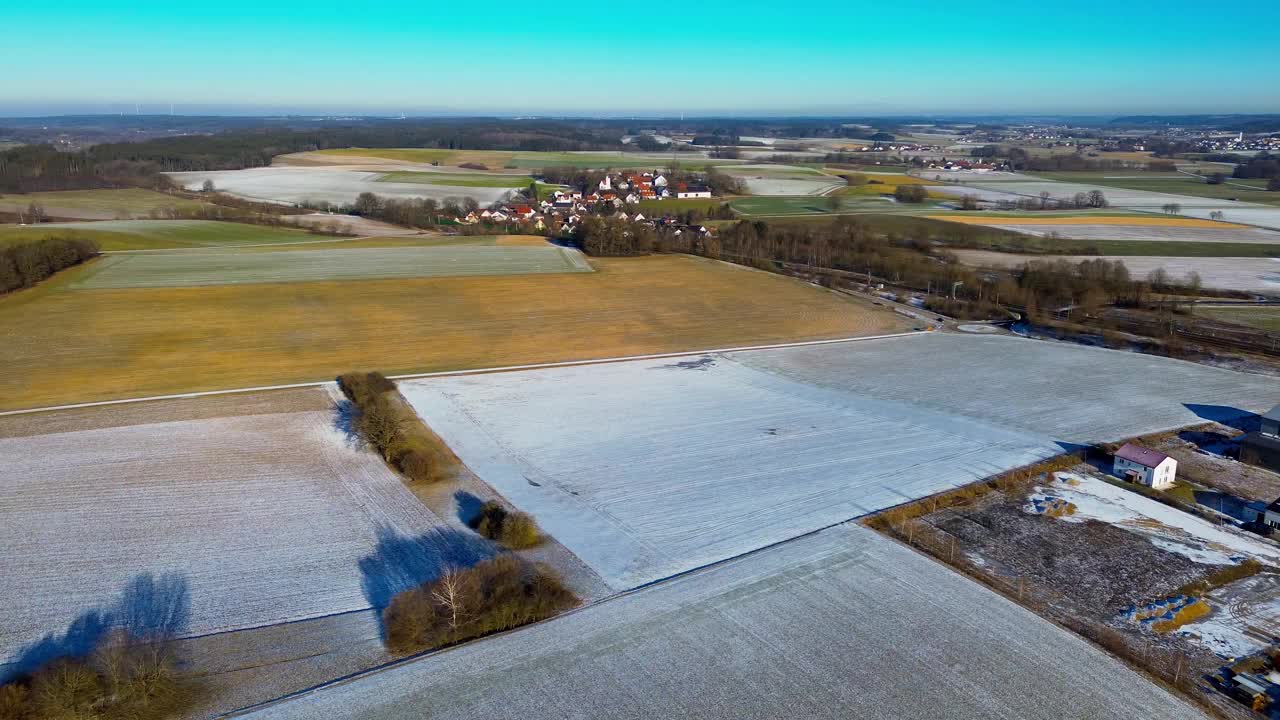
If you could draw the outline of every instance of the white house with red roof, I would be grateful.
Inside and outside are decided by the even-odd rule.
[[[1113,471],[1116,476],[1135,482],[1139,482],[1154,489],[1161,490],[1173,487],[1176,471],[1177,461],[1162,453],[1127,442],[1115,453]]]

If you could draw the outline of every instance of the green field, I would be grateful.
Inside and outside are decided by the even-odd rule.
[[[188,210],[201,207],[202,203],[166,194],[138,188],[121,189],[103,189],[10,194],[0,195],[0,212],[24,212],[33,203],[42,207],[49,216],[61,218],[112,219],[120,217],[135,217],[148,216],[151,212],[169,209]]]
[[[1183,195],[1206,198],[1280,205],[1280,192],[1267,191],[1255,181],[1240,181],[1229,178],[1223,184],[1212,185],[1199,178],[1180,173],[1121,171],[1107,172],[1095,171],[1028,173],[1034,176],[1054,181],[1091,184],[1108,187]],[[1250,187],[1231,184],[1239,182]]]
[[[687,198],[685,199],[665,199],[641,200],[638,205],[641,211],[646,215],[655,214],[659,216],[665,213],[675,213],[696,210],[708,213],[718,208],[727,201],[723,198]]]
[[[1264,306],[1243,306],[1239,307],[1214,307],[1196,308],[1195,314],[1222,321],[1254,327],[1269,332],[1280,332],[1280,308]]]
[[[112,221],[44,224],[32,226],[0,225],[0,245],[35,240],[47,237],[73,237],[95,240],[103,251],[139,250],[231,246],[305,242],[327,239],[302,230],[216,221],[190,220],[122,220]]]
[[[414,183],[461,187],[524,188],[534,181],[531,177],[523,175],[511,175],[507,176],[457,173],[439,173],[403,171],[385,173],[376,179],[380,182],[391,182]]]
[[[144,288],[175,288],[201,286],[320,281],[584,272],[592,271],[579,252],[546,244],[539,246],[480,246],[349,248],[331,246],[286,252],[248,252],[233,248],[113,254],[94,263],[69,287],[74,290],[98,290]]]
[[[751,216],[783,216],[828,215],[835,213],[908,213],[924,211],[935,211],[939,206],[935,203],[899,204],[876,197],[836,196],[837,205],[831,206],[832,196],[755,196],[731,200],[731,207],[742,215]]]

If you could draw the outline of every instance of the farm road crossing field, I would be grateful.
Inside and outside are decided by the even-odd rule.
[[[67,290],[95,264],[70,269],[40,286],[0,298],[0,410],[195,391],[327,380],[354,367],[381,370],[389,374],[480,368],[899,332],[912,326],[896,314],[790,278],[687,256],[594,259],[595,272],[203,286],[199,287]],[[292,255],[311,250],[289,250],[273,254]]]
[[[189,601],[189,618],[182,634],[198,634],[271,624],[368,608],[381,587],[395,584],[382,562],[389,538],[422,538],[420,548],[470,549],[435,532],[449,525],[428,511],[376,454],[358,449],[336,425],[332,402],[326,390],[317,388],[237,397],[237,403],[211,398],[67,412],[44,414],[35,419],[45,434],[27,434],[18,418],[0,421],[0,545],[4,547],[4,582],[0,584],[0,677],[27,647],[49,634],[58,644],[77,616],[116,603],[127,584],[144,574],[178,574]],[[254,414],[234,415],[237,404],[254,408]]]
[[[1063,445],[1116,439],[1200,421],[1183,403],[1234,406],[1260,412],[1280,400],[1280,386],[1273,380],[1154,357],[1014,338],[932,334],[834,345],[743,352],[678,361],[658,360],[402,382],[402,391],[426,421],[478,475],[523,509],[617,589],[632,587],[1060,453]]]
[[[763,720],[777,718],[1007,720],[1125,720],[1204,719],[1199,712],[1102,651],[926,557],[857,525],[845,525],[507,634],[437,654],[302,695],[251,713],[252,720],[447,718],[451,720],[488,720],[496,716],[540,720],[572,718],[722,718],[726,720]]]
[[[266,283],[358,279],[581,272],[591,272],[591,267],[579,251],[545,244],[541,246],[461,246],[293,250],[285,252],[192,251],[188,250],[112,255],[93,264],[71,287],[77,289],[153,288],[252,283]]]

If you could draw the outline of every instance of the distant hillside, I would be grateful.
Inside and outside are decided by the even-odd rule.
[[[1254,133],[1280,131],[1280,114],[1232,114],[1206,115],[1176,115],[1164,116],[1144,115],[1119,117],[1109,123],[1114,126],[1141,127],[1160,127],[1173,126],[1178,127],[1235,130]]]

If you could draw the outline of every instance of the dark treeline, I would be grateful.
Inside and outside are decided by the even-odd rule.
[[[1266,153],[1262,153],[1237,165],[1233,173],[1233,177],[1241,179],[1262,179],[1275,180],[1280,179],[1280,155],[1273,155]],[[1268,183],[1268,190],[1280,190],[1280,184]]]
[[[1010,148],[1008,152],[1010,167],[1017,171],[1070,171],[1119,170],[1141,168],[1154,172],[1172,172],[1176,170],[1175,162],[1157,160],[1144,162],[1091,158],[1078,154],[1060,154],[1042,157],[1033,156],[1020,148]]]
[[[99,248],[95,242],[79,238],[61,238],[53,237],[0,248],[0,294],[30,287],[61,270],[99,256]]]
[[[159,172],[238,169],[267,166],[277,154],[345,147],[409,147],[413,148],[534,151],[622,149],[619,138],[611,130],[561,123],[474,121],[468,122],[424,122],[402,125],[327,127],[311,129],[267,128],[236,130],[214,134],[159,138],[141,142],[100,144],[78,152],[60,152],[48,145],[24,146],[0,152],[0,192],[24,192],[134,185],[167,187],[168,183]]]

